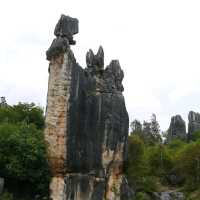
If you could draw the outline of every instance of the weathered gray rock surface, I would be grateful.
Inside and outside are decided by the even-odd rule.
[[[190,110],[188,117],[189,122],[188,125],[188,139],[190,140],[192,138],[192,134],[197,131],[200,131],[200,113],[195,112],[191,111]]]
[[[185,122],[180,115],[176,115],[171,118],[170,126],[168,130],[168,132],[167,141],[169,142],[175,139],[186,139],[186,127]]]
[[[46,118],[45,139],[48,144],[48,148],[49,162],[53,177],[50,187],[52,200],[104,200],[127,200],[132,197],[132,193],[129,189],[127,182],[123,174],[123,164],[126,157],[127,139],[128,133],[129,121],[122,92],[123,88],[122,82],[124,75],[118,60],[113,60],[104,70],[104,54],[102,46],[95,55],[91,49],[86,55],[87,68],[83,69],[78,65],[70,48],[71,38],[68,33],[72,35],[78,31],[78,20],[68,17],[62,15],[60,20],[56,26],[55,31],[56,38],[50,47],[47,52],[47,58],[50,62],[49,67],[49,80],[47,101]]]
[[[71,45],[76,43],[73,39],[73,35],[78,33],[78,21],[76,18],[72,18],[68,16],[62,15],[56,26],[54,32],[56,39],[54,39],[49,49],[47,50],[46,55],[48,60],[50,60],[53,58],[55,58],[67,51],[67,48]]]

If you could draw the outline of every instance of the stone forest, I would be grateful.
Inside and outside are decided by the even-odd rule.
[[[49,62],[48,71],[49,75],[46,111],[33,103],[19,103],[15,105],[7,104],[5,97],[1,97],[0,106],[0,200],[200,200],[200,116],[198,112],[190,111],[188,115],[188,125],[180,115],[172,116],[168,130],[161,132],[160,127],[155,114],[152,114],[151,120],[142,123],[136,119],[129,124],[129,118],[123,94],[124,88],[122,82],[124,77],[124,73],[118,60],[112,60],[108,65],[104,64],[104,52],[101,45],[95,54],[90,48],[86,55],[86,67],[82,67],[78,64],[70,46],[77,44],[73,36],[79,32],[79,20],[62,14],[54,29],[55,38],[46,53],[46,57]]]

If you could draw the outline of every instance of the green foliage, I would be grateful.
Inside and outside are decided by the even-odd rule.
[[[141,127],[141,123],[136,119],[131,125],[132,131],[128,141],[128,160],[126,164],[126,173],[128,180],[130,184],[136,192],[136,199],[141,200],[149,197],[145,195],[154,191],[162,191],[174,189],[176,190],[179,186],[179,189],[187,194],[188,194],[188,199],[196,200],[199,199],[200,183],[200,131],[194,132],[192,136],[190,144],[185,141],[178,139],[174,140],[167,144],[162,144],[161,141],[160,134],[159,125],[154,114],[152,117],[151,122],[144,121],[142,128]]]
[[[137,135],[133,135],[129,137],[128,142],[128,163],[127,161],[125,170],[128,178],[129,183],[136,191],[140,191],[142,190],[148,192],[155,191],[156,189],[156,182],[149,172],[149,166],[147,161],[145,158],[145,145],[142,139]]]
[[[128,139],[128,143],[129,147],[128,152],[130,156],[129,158],[129,162],[132,162],[129,164],[133,164],[135,166],[140,164],[141,161],[142,163],[142,159],[144,152],[144,143],[138,135],[133,135],[135,136],[130,136]]]
[[[156,115],[154,114],[152,114],[150,122],[145,121],[144,120],[143,125],[137,120],[136,119],[130,124],[131,128],[131,135],[137,135],[142,139],[144,143],[148,145],[152,145],[152,146],[162,142],[162,140],[160,132],[160,127],[158,121],[156,119]]]
[[[138,134],[142,132],[142,125],[139,120],[135,119],[133,122],[132,121],[130,125],[131,129],[131,134]]]
[[[186,146],[186,144],[183,140],[179,140],[177,139],[172,141],[167,145],[168,149],[176,151],[178,151],[178,150],[183,148],[185,144]]]
[[[2,123],[0,126],[0,176],[11,179],[14,179],[20,181],[27,181],[36,185],[35,189],[39,191],[46,187],[45,183],[48,183],[49,175],[48,167],[46,159],[46,148],[44,142],[43,135],[41,130],[37,130],[35,125],[31,125],[29,126],[23,123],[16,124]]]
[[[44,194],[48,194],[48,188],[50,176],[48,164],[47,162],[46,147],[43,136],[44,118],[42,109],[34,105],[36,104],[19,103],[18,105],[10,106],[8,105],[0,107],[0,173],[0,177],[4,177],[8,183],[8,181],[14,182],[18,185],[23,184],[32,186],[31,192],[37,194],[43,195]]]
[[[197,132],[192,133],[191,139],[192,141],[196,141],[200,140],[200,131],[195,131]]]
[[[187,182],[187,186],[188,186],[192,187],[190,189],[198,187],[200,184],[200,141],[196,141],[198,142],[195,142],[185,145],[177,155],[176,162],[176,166],[175,164],[176,170],[180,173],[186,178]]]
[[[142,140],[141,140],[139,136],[135,135],[134,136],[130,136],[128,140],[128,154],[129,158],[127,163],[126,166],[126,173],[127,173],[129,178],[129,182],[132,182],[132,185],[136,185],[136,181],[137,183],[141,177],[142,176],[144,171],[145,171],[144,166],[144,144]]]
[[[44,127],[44,119],[43,110],[39,107],[37,106],[33,103],[27,104],[29,103],[18,103],[17,105],[11,106],[7,105],[7,106],[0,107],[0,123],[6,122],[10,123],[14,123],[23,122],[29,124],[33,123],[34,124],[40,129]]]
[[[167,174],[169,172],[173,165],[172,160],[165,146],[163,145],[158,145],[154,147],[149,147],[146,152],[147,159],[149,163],[150,168],[150,172],[152,175],[159,176],[163,176]]]

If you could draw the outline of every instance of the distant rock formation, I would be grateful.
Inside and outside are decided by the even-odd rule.
[[[197,131],[200,131],[200,113],[195,112],[191,111],[190,110],[188,117],[189,122],[188,125],[188,139],[190,140],[192,138],[192,134]]]
[[[186,127],[185,122],[180,115],[176,115],[171,118],[170,126],[168,130],[167,141],[169,142],[175,139],[181,139],[185,140],[187,135],[186,134]]]
[[[87,65],[86,69],[81,68],[75,59],[69,44],[74,44],[72,35],[78,32],[78,20],[67,16],[62,15],[55,29],[55,33],[56,37],[47,52],[47,58],[50,62],[49,67],[49,79],[47,100],[46,117],[45,139],[48,144],[48,150],[49,162],[52,174],[52,180],[50,186],[51,200],[127,200],[131,198],[132,193],[129,189],[126,179],[123,174],[123,164],[126,157],[126,153],[129,122],[128,114],[126,110],[124,98],[122,93],[123,89],[122,81],[124,76],[118,60],[113,60],[104,70],[104,53],[101,46],[96,55],[90,49],[86,55],[86,61]]]

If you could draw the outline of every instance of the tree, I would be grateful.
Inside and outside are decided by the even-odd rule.
[[[158,121],[156,119],[156,115],[153,113],[151,117],[151,123],[150,127],[151,129],[151,133],[153,137],[155,142],[158,143],[160,143],[162,141],[160,131],[160,127]]]
[[[154,135],[160,134],[160,127],[156,119],[156,115],[153,113],[151,117],[151,133]]]
[[[131,129],[131,134],[141,134],[142,130],[142,125],[140,121],[136,119],[132,122],[131,123],[130,125],[132,130]]]
[[[143,127],[142,131],[144,135],[149,136],[147,135],[151,135],[151,123],[150,123],[146,121],[143,122]]]
[[[49,169],[47,161],[46,146],[43,137],[42,131],[37,129],[35,125],[28,126],[23,123],[13,124],[5,122],[7,123],[0,123],[0,177],[4,177],[7,180],[11,180],[18,183],[20,186],[20,182],[25,182],[33,187],[33,192],[41,193],[45,191],[47,193],[50,174],[49,176]]]
[[[0,106],[0,177],[5,177],[7,185],[8,188],[10,182],[16,186],[13,188],[18,188],[17,191],[19,195],[23,191],[27,194],[43,194],[46,196],[48,193],[48,189],[50,173],[47,161],[46,145],[44,141],[43,129],[44,125],[44,119],[43,110],[39,107],[32,103],[19,103],[13,106],[6,104],[6,106]],[[25,186],[30,191],[26,192]]]
[[[151,120],[150,122],[144,121],[143,123],[143,127],[142,131],[144,140],[146,144],[154,145],[158,143],[161,143],[162,139],[161,138],[160,132],[160,128],[159,124],[156,119],[156,115],[154,114],[152,114]]]
[[[37,106],[33,103],[19,103],[16,105],[11,106],[9,105],[0,107],[0,123],[4,122],[15,123],[23,122],[27,124],[34,124],[40,129],[44,127],[44,118],[43,111],[41,107]]]

